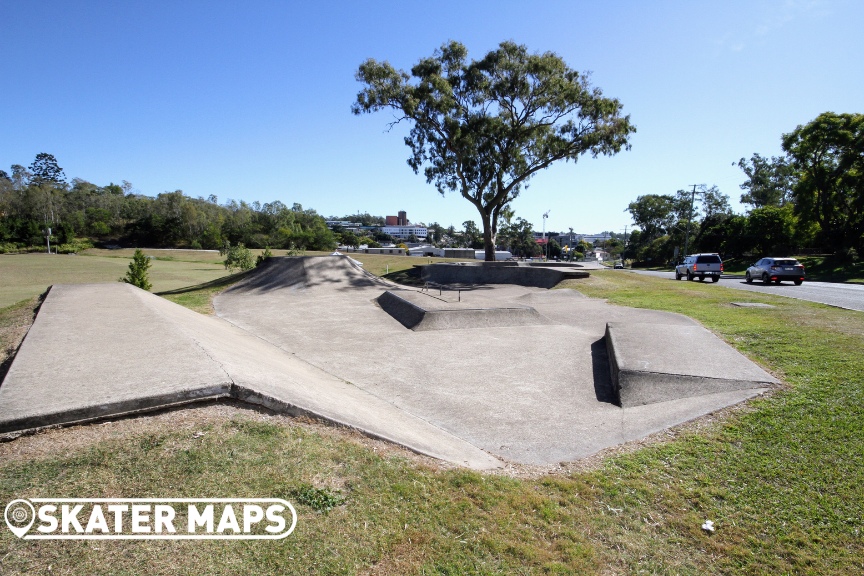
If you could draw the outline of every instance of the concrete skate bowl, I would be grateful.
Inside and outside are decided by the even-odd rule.
[[[271,257],[251,272],[248,277],[226,291],[230,293],[247,293],[251,294],[283,289],[302,291],[324,287],[337,290],[350,290],[360,288],[379,287],[385,289],[393,285],[363,270],[359,263],[346,256],[308,257]]]
[[[552,264],[508,262],[488,262],[442,263],[423,266],[421,270],[421,278],[426,281],[444,284],[512,284],[529,287],[552,288],[563,280],[573,278],[586,278],[591,274],[576,264],[556,263]]]

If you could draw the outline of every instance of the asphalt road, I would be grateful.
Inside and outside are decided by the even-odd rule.
[[[853,310],[864,311],[864,285],[805,281],[801,286],[796,286],[791,282],[784,282],[780,285],[773,284],[767,285],[757,282],[748,285],[742,277],[723,276],[718,284],[727,287],[747,291],[762,292],[830,305]],[[629,272],[665,278],[675,282],[674,272],[664,272],[633,270]],[[706,283],[711,284],[710,280],[706,279]],[[679,282],[687,282],[684,278]]]

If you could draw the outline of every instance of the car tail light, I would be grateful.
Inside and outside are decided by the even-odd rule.
[[[722,262],[720,265],[720,272],[722,273],[724,270]]]
[[[697,264],[694,263],[693,267],[693,271],[697,271]]]

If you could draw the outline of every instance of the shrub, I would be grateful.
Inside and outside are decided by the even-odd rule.
[[[252,269],[254,265],[251,251],[245,247],[243,243],[238,243],[237,245],[228,247],[226,259],[224,262],[225,268],[228,270],[240,269],[242,271],[246,271]]]
[[[269,248],[270,247],[265,247],[265,251],[258,255],[256,259],[256,267],[259,266],[268,259],[272,257],[272,253]]]
[[[92,248],[94,246],[91,240],[87,238],[75,238],[70,242],[60,244],[56,249],[58,253],[65,253],[63,254],[75,253]]]
[[[143,253],[140,249],[136,249],[132,261],[129,265],[129,269],[123,281],[131,284],[139,288],[149,291],[152,287],[148,275],[148,271],[151,265],[150,258]]]

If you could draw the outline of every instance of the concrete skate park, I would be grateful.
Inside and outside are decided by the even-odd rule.
[[[217,316],[205,316],[124,283],[52,286],[0,387],[0,434],[135,414],[200,401],[231,398],[293,415],[306,415],[349,427],[446,461],[479,469],[498,468],[509,462],[543,466],[576,460],[609,447],[639,439],[762,393],[779,382],[693,320],[682,315],[614,306],[568,289],[548,289],[563,278],[587,276],[589,268],[519,265],[515,263],[440,264],[423,267],[421,287],[398,286],[371,275],[348,256],[272,258],[213,300]]]

